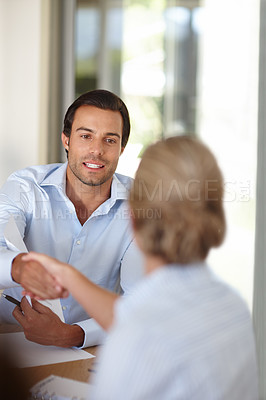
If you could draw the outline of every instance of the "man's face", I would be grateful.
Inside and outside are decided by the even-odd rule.
[[[123,122],[121,114],[118,111],[104,110],[91,106],[84,105],[78,108],[75,113],[70,138],[67,138],[62,132],[62,141],[64,146],[68,151],[68,179],[73,180],[77,179],[85,185],[94,186],[99,186],[105,183],[110,184],[118,163],[119,157],[123,150],[121,146],[122,138]]]

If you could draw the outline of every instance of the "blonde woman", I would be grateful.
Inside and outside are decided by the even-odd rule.
[[[131,295],[121,298],[94,285],[72,267],[43,255],[29,254],[25,259],[38,261],[54,276],[56,284],[70,292],[82,305],[109,333],[107,340],[100,353],[100,362],[92,398],[99,399],[145,399],[252,400],[257,399],[257,371],[252,321],[246,305],[236,292],[216,277],[205,263],[210,248],[221,245],[225,232],[225,220],[222,201],[223,195],[223,178],[214,157],[205,145],[190,137],[174,137],[154,144],[147,149],[139,166],[129,199],[132,215],[132,221],[137,242],[145,257],[146,276]],[[46,293],[34,292],[38,296],[43,297]]]

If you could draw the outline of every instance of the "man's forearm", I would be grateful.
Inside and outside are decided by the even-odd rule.
[[[65,335],[64,333],[61,338],[58,338],[58,344],[54,344],[62,347],[82,347],[84,340],[85,335],[83,330],[80,326],[76,325],[66,325]]]

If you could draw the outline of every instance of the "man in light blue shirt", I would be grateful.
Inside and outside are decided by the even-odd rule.
[[[21,283],[34,279],[34,276],[42,277],[42,284],[54,290],[54,283],[42,267],[34,261],[29,269],[21,259],[23,252],[9,247],[4,234],[5,226],[11,215],[15,218],[17,226],[28,250],[41,252],[73,265],[96,284],[110,290],[127,293],[142,274],[141,267],[141,257],[134,243],[130,225],[130,214],[127,201],[128,192],[132,179],[115,173],[118,161],[127,143],[130,131],[130,123],[127,108],[120,98],[105,90],[95,90],[80,96],[68,109],[64,121],[62,136],[62,142],[68,156],[68,161],[63,164],[53,164],[26,168],[12,174],[0,190],[0,288],[6,288],[5,293],[21,299]],[[0,321],[13,322],[18,321],[23,328],[25,335],[29,340],[46,345],[55,345],[63,347],[85,347],[98,344],[103,340],[104,332],[95,321],[88,316],[73,298],[71,296],[60,300],[66,324],[62,322],[51,310],[36,301],[32,301],[32,307],[23,299],[23,310],[0,298]]]

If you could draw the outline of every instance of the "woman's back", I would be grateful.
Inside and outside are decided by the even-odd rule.
[[[98,382],[104,382],[97,394],[97,398],[106,399],[108,393],[112,393],[112,399],[187,399],[210,400],[222,399],[229,400],[254,400],[258,398],[257,387],[258,387],[255,349],[252,324],[250,314],[244,302],[233,290],[214,276],[206,266],[203,264],[183,267],[171,266],[162,268],[150,275],[139,285],[134,295],[120,301],[117,311],[117,321],[108,339],[108,344],[103,351],[101,362],[102,367],[101,375],[96,377]]]

